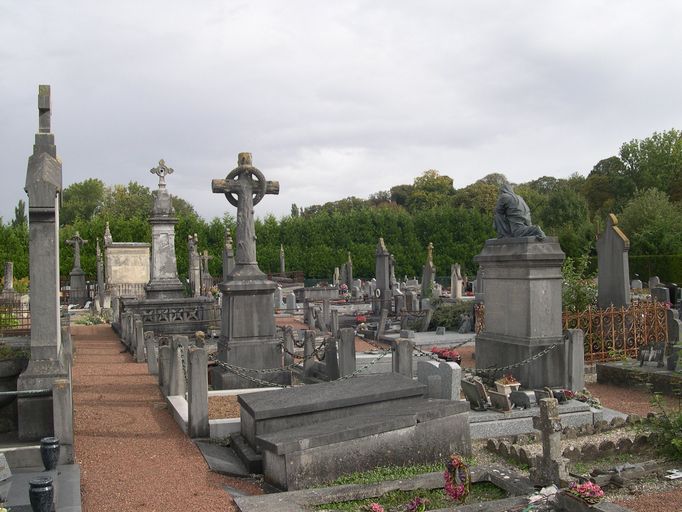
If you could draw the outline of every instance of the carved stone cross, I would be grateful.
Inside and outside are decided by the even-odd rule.
[[[89,241],[82,239],[82,238],[77,231],[73,238],[66,240],[66,244],[74,246],[74,260],[73,269],[81,269],[80,253],[81,247]]]
[[[217,193],[224,193],[229,203],[237,207],[237,227],[236,231],[237,245],[235,260],[236,265],[257,265],[256,256],[256,240],[253,207],[261,201],[265,194],[279,194],[279,181],[267,181],[260,170],[252,166],[252,157],[250,153],[240,153],[238,157],[238,167],[231,171],[225,179],[212,179],[212,192]]]
[[[538,485],[549,485],[553,483],[559,485],[567,481],[568,477],[565,460],[562,456],[561,447],[561,438],[562,426],[558,408],[558,401],[554,398],[545,398],[540,400],[540,415],[533,418],[533,427],[541,432],[543,452],[541,456],[536,456],[536,460],[531,472],[531,480]]]
[[[209,270],[208,263],[209,265],[209,260],[213,258],[213,256],[209,255],[207,250],[204,250],[202,256],[201,254],[201,258],[203,265],[203,272],[208,275],[209,274]]]
[[[39,133],[51,133],[51,102],[50,85],[40,85],[39,88],[38,104],[39,112]]]
[[[165,165],[165,160],[161,159],[158,166],[154,168],[150,169],[150,173],[155,174],[159,176],[159,187],[165,186],[166,182],[165,181],[165,176],[173,173],[175,171],[171,168]]]

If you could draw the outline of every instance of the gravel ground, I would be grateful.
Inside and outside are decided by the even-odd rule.
[[[123,347],[109,325],[92,327],[71,326],[75,348],[75,364],[73,370],[75,441],[76,458],[81,467],[82,504],[84,512],[100,512],[110,510],[128,510],[157,512],[184,511],[232,511],[236,509],[232,500],[222,486],[228,485],[254,495],[262,491],[252,482],[226,477],[210,472],[198,449],[181,431],[169,413],[159,391],[155,377],[148,375],[146,365],[134,363],[129,353],[120,353]]]
[[[654,406],[650,403],[651,399],[651,394],[643,389],[619,387],[611,385],[594,383],[586,385],[587,389],[595,396],[599,398],[603,406],[628,414],[635,414],[645,417],[648,412],[656,412]],[[677,400],[669,397],[664,397],[664,400],[668,407],[677,409]]]
[[[208,401],[209,411],[209,419],[216,419],[235,418],[240,417],[240,407],[237,401],[237,396],[210,396]]]

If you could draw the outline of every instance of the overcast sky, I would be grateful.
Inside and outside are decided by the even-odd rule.
[[[176,172],[167,179],[170,192],[189,200],[206,219],[234,210],[222,196],[211,194],[211,178],[224,178],[236,165],[238,151],[252,151],[254,163],[268,179],[280,181],[280,196],[267,196],[256,208],[256,215],[288,215],[292,202],[302,207],[352,196],[362,197],[412,180],[429,168],[451,176],[457,189],[498,171],[517,183],[546,175],[565,177],[576,171],[586,175],[597,161],[615,154],[623,142],[682,125],[681,1],[454,1],[203,0],[199,2],[167,0],[63,1],[0,0],[0,215],[8,222],[18,200],[26,197],[22,187],[37,125],[37,89],[43,82],[52,86],[52,125],[63,166],[64,187],[92,176],[111,184],[135,181],[154,189],[158,180],[148,172],[162,157]]]

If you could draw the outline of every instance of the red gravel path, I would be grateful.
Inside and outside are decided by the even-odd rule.
[[[161,511],[232,511],[236,509],[231,498],[221,486],[225,484],[255,493],[255,485],[210,472],[200,452],[173,420],[161,396],[155,377],[148,374],[146,363],[134,363],[129,353],[120,353],[123,347],[109,325],[96,326],[72,326],[75,351],[75,362],[73,370],[75,441],[76,459],[81,465],[82,504],[84,512],[99,512],[109,510]]]

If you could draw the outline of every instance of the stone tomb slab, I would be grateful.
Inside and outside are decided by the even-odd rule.
[[[345,380],[238,396],[238,401],[241,407],[241,433],[251,446],[256,446],[256,436],[268,433],[347,416],[360,413],[364,410],[370,410],[379,402],[408,400],[425,396],[427,387],[397,373],[364,376]]]
[[[278,488],[292,490],[306,487],[334,479],[344,474],[370,469],[375,466],[406,465],[432,462],[446,458],[453,451],[464,454],[470,453],[470,444],[468,424],[468,405],[463,402],[435,399],[423,399],[418,402],[386,403],[380,404],[370,412],[258,436],[258,440],[263,452],[263,467],[265,480]]]
[[[483,411],[471,411],[469,417],[472,439],[477,439],[508,436],[534,432],[532,418],[539,415],[540,407],[532,407],[528,409],[513,409],[508,412],[501,412],[489,410]],[[576,426],[593,423],[602,419],[601,411],[595,411],[585,404],[574,399],[558,406],[559,412],[563,426]]]

